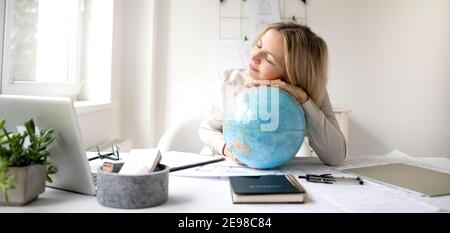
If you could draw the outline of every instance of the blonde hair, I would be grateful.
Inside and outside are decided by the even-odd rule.
[[[311,31],[309,27],[300,25],[293,23],[278,22],[267,26],[258,36],[255,41],[255,43],[262,37],[264,33],[271,29],[273,29],[281,33],[284,39],[284,53],[286,77],[283,81],[302,88],[319,107],[326,92],[327,74],[327,65],[328,55],[327,46],[324,40]]]

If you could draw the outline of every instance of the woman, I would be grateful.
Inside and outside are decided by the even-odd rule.
[[[222,124],[224,113],[236,94],[244,88],[261,85],[276,85],[290,93],[302,107],[305,113],[307,126],[306,135],[311,146],[315,151],[320,159],[327,164],[334,166],[340,165],[346,156],[346,143],[333,112],[326,88],[327,76],[327,47],[324,40],[311,31],[308,27],[291,23],[276,23],[270,25],[259,34],[250,53],[249,67],[245,70],[233,70],[222,73],[220,98],[213,103],[210,110],[199,129],[200,137],[205,144],[206,148],[210,149],[212,153],[219,154],[235,159],[228,148],[223,137]]]

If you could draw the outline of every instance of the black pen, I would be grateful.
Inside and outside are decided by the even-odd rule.
[[[298,176],[298,178],[302,178],[307,180],[308,181],[312,182],[321,183],[334,184],[332,183],[338,180],[345,181],[356,181],[361,185],[365,184],[364,183],[363,180],[359,177],[335,177],[330,174],[315,175],[313,174],[306,174],[306,176]]]
[[[315,177],[308,175],[306,176],[298,176],[298,178],[306,179],[307,181],[317,183],[321,183],[332,184],[332,181],[334,180],[330,180],[326,178],[319,177]]]
[[[169,172],[171,172],[186,169],[190,168],[207,164],[218,162],[225,160],[225,158],[223,157],[221,158],[220,158],[208,161],[202,162],[199,163],[186,165],[172,168],[169,169]]]
[[[333,175],[333,178],[337,180],[350,181],[354,181],[356,180],[359,184],[363,185],[364,184],[363,180],[359,177],[334,177]]]

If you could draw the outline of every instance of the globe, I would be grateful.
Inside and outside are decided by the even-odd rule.
[[[223,134],[229,150],[239,161],[252,168],[263,169],[271,169],[281,166],[293,158],[299,150],[303,142],[305,134],[305,122],[304,111],[294,97],[287,92],[276,87],[259,86],[257,87],[247,88],[236,95],[232,103],[226,110],[223,123]]]

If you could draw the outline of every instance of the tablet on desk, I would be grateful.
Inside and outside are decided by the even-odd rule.
[[[349,169],[343,170],[351,173],[366,177],[366,178],[407,189],[427,195],[432,196],[450,195],[450,174],[445,173],[423,168],[400,163],[393,163],[391,164],[380,165]]]

